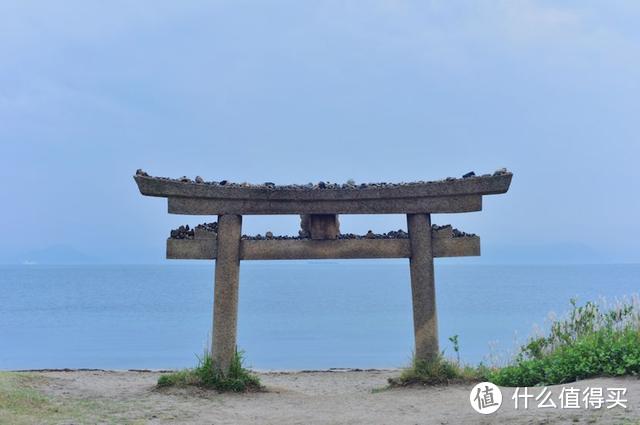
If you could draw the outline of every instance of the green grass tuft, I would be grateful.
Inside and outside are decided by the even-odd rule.
[[[391,387],[418,385],[445,385],[451,383],[456,383],[480,381],[484,379],[488,374],[488,369],[482,365],[475,367],[460,364],[456,362],[446,359],[439,355],[435,360],[431,361],[418,360],[414,358],[410,367],[403,370],[398,378],[389,378],[388,381]]]
[[[243,360],[242,353],[238,352],[233,359],[229,370],[227,374],[223,376],[214,365],[211,355],[207,353],[201,358],[200,357],[198,367],[159,376],[157,386],[161,388],[174,386],[177,387],[196,386],[209,389],[213,389],[222,392],[241,392],[258,391],[263,388],[258,377],[254,375],[248,370],[243,367]]]

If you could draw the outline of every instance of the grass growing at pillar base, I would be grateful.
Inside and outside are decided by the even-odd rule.
[[[416,359],[414,358],[410,367],[403,370],[398,378],[389,378],[388,382],[391,387],[418,385],[445,385],[451,383],[458,383],[480,381],[484,380],[488,373],[488,369],[482,366],[475,367],[463,365],[440,356],[435,359],[430,361]]]
[[[228,373],[224,375],[216,368],[209,353],[205,353],[199,360],[198,367],[163,375],[158,380],[157,386],[161,388],[174,386],[178,387],[195,386],[216,390],[220,392],[243,392],[258,391],[263,388],[258,377],[254,375],[248,370],[243,367],[243,361],[242,352],[236,352],[235,356],[231,363]]]

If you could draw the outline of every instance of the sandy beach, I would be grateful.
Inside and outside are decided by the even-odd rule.
[[[459,424],[507,423],[514,424],[548,423],[557,424],[575,423],[640,424],[640,380],[636,378],[600,378],[565,385],[583,390],[589,387],[627,387],[627,408],[617,407],[610,409],[538,409],[533,398],[528,409],[514,410],[513,389],[503,388],[503,404],[495,414],[481,415],[472,409],[468,400],[472,384],[413,388],[385,389],[387,379],[399,373],[394,370],[286,372],[268,372],[258,374],[266,388],[264,392],[245,394],[222,394],[196,389],[157,389],[155,385],[160,372],[97,371],[39,371],[10,374],[19,378],[20,385],[43,395],[47,402],[46,410],[19,417],[8,416],[0,408],[0,422],[11,418],[25,424],[55,423],[60,424],[82,424],[105,423],[130,424]],[[549,387],[557,404],[562,385]],[[530,393],[537,395],[541,388],[532,388]]]

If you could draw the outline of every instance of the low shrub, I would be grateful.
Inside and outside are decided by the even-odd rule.
[[[175,386],[179,387],[194,386],[216,390],[220,392],[239,392],[258,391],[262,389],[259,378],[243,367],[243,358],[241,352],[237,352],[232,361],[229,371],[224,375],[216,368],[210,355],[206,353],[199,360],[199,365],[195,368],[162,375],[158,380],[157,386],[161,388]]]
[[[523,346],[512,364],[489,373],[489,380],[497,385],[508,386],[528,386],[560,384],[597,376],[616,376],[640,374],[640,319],[637,302],[625,302],[608,309],[603,309],[595,303],[588,302],[583,306],[578,306],[575,300],[571,300],[572,308],[566,318],[552,322],[548,336],[533,337]]]
[[[488,368],[481,364],[477,367],[460,364],[459,355],[460,350],[459,337],[455,335],[449,338],[457,357],[457,362],[446,359],[442,356],[430,362],[413,360],[411,367],[404,369],[399,377],[389,379],[390,386],[425,385],[436,385],[457,382],[489,381],[501,386],[520,387],[561,384],[598,376],[640,375],[640,300],[636,297],[629,301],[625,301],[609,307],[590,302],[579,306],[575,299],[570,300],[571,308],[566,317],[552,321],[547,335],[530,338],[520,349],[510,365]]]

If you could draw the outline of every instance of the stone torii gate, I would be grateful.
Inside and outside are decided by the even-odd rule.
[[[272,183],[257,185],[230,183],[226,181],[206,182],[198,176],[194,181],[187,178],[173,179],[151,176],[139,169],[134,178],[142,195],[168,198],[168,213],[192,215],[218,215],[217,222],[190,229],[182,227],[172,233],[167,242],[167,259],[215,259],[214,310],[211,354],[215,365],[223,373],[227,372],[236,350],[237,318],[240,260],[408,258],[410,266],[416,359],[429,361],[439,354],[433,257],[480,256],[480,240],[478,236],[457,231],[450,226],[432,226],[431,213],[458,213],[482,210],[482,195],[507,193],[513,176],[503,168],[494,173],[480,176],[470,173],[458,179],[453,178],[437,181],[394,184],[385,183],[357,185],[351,182],[341,185],[322,182],[317,184],[278,186]],[[340,233],[338,214],[406,214],[408,233],[401,231],[378,235],[369,232],[365,237]],[[271,215],[276,214],[301,215],[301,229],[298,237],[275,237],[268,232],[266,236],[250,237],[242,236],[242,215]]]

